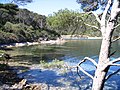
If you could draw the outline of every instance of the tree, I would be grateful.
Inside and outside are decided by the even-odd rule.
[[[81,4],[81,8],[85,11],[90,14],[90,13],[94,14],[94,15],[99,23],[100,24],[100,28],[97,29],[100,30],[102,34],[102,41],[99,57],[98,63],[93,60],[93,59],[86,57],[81,61],[80,62],[77,67],[77,69],[79,69],[93,80],[92,90],[103,90],[104,85],[105,81],[109,79],[112,76],[120,71],[120,69],[116,70],[114,73],[110,74],[107,77],[108,70],[109,70],[111,66],[120,66],[120,64],[117,63],[120,62],[120,57],[113,60],[112,61],[110,57],[116,52],[111,52],[111,49],[112,43],[120,39],[120,37],[119,37],[114,40],[112,39],[113,35],[113,33],[119,25],[117,22],[119,14],[120,14],[120,0],[77,0],[78,3]],[[87,60],[92,62],[95,65],[96,69],[94,76],[93,76],[84,70],[83,69],[80,65],[86,61],[87,61]],[[92,11],[98,10],[96,9],[100,9],[100,7],[102,11],[103,10],[102,14],[99,14],[99,15]],[[91,26],[93,25],[88,25]]]
[[[7,1],[10,3],[14,3],[18,5],[27,5],[25,4],[30,3],[34,0],[4,0]]]
[[[12,23],[14,16],[15,16],[17,11],[18,11],[18,6],[14,4],[0,4],[0,24],[5,24],[7,21],[11,21]],[[1,26],[2,26],[3,25],[1,25]]]
[[[55,15],[51,16],[48,16],[47,19],[47,24],[48,28],[52,29],[56,31],[61,34],[72,34],[74,32],[75,35],[76,32],[75,31],[79,31],[79,35],[81,32],[81,35],[84,31],[81,30],[85,30],[80,28],[84,28],[79,26],[84,26],[82,22],[82,17],[81,19],[82,14],[78,13],[80,12],[71,11],[67,9],[63,9],[65,10],[60,10],[57,12],[53,14]]]

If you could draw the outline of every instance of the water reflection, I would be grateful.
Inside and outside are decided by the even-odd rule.
[[[12,48],[12,51],[8,51],[8,53],[12,54],[12,56],[14,56],[15,61],[24,61],[29,62],[29,64],[39,64],[41,59],[42,60],[49,61],[55,59],[63,60],[67,62],[72,65],[74,65],[76,64],[82,59],[86,56],[90,57],[96,60],[97,62],[100,48],[101,40],[71,40],[62,45],[41,45],[22,47],[16,48]],[[49,70],[51,69],[40,70],[39,66],[37,69],[31,69],[25,72],[20,74],[20,76],[26,78],[29,82],[34,83],[45,83],[52,86],[71,86],[69,87],[73,89],[66,89],[69,90],[90,90],[92,82],[87,76],[80,72],[81,76],[84,76],[84,79],[80,80],[79,81],[78,76],[75,69],[72,76],[71,71],[66,73],[62,75],[59,73],[62,72],[57,69],[55,69]],[[105,84],[105,90],[119,90],[120,86],[119,87],[120,81],[118,78],[119,78],[120,72],[119,75],[117,75],[108,80]],[[85,70],[89,72],[90,74],[94,74],[95,66],[94,68],[90,62],[86,62],[86,63],[81,65],[84,69]],[[113,60],[115,57],[119,57],[120,50],[120,46],[119,42],[115,42],[112,47],[112,51],[118,50],[117,51],[115,55],[113,55]],[[111,68],[110,71],[110,73],[114,70],[117,68]],[[34,65],[32,66],[35,67]]]
[[[54,59],[58,59],[67,61],[76,62],[85,57],[85,56],[94,58],[98,58],[101,42],[101,40],[67,40],[69,41],[62,45],[44,45],[28,46],[16,48],[11,48],[13,49],[12,51],[8,51],[8,53],[9,53],[13,56],[16,61],[26,61],[37,64],[38,62],[39,64],[40,60],[42,60],[49,61]],[[117,43],[114,43],[112,47],[112,51],[114,51],[116,50],[115,56],[114,54],[113,57],[118,57],[120,52],[120,47],[119,42],[115,42]]]

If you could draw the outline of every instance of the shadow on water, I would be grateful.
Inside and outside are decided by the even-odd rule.
[[[59,53],[44,53],[46,54],[38,55],[17,55],[13,57],[12,56],[12,61],[17,62],[22,62],[20,63],[28,62],[28,64],[39,64],[41,60],[47,62],[48,62],[57,58],[65,56],[63,54]]]
[[[83,89],[81,90],[85,90],[90,89],[91,85],[90,83],[89,85],[90,80],[89,78],[85,78],[85,80],[80,79],[80,78],[77,74],[76,72],[69,72],[62,74],[59,73],[54,70],[46,70],[36,69],[32,69],[34,70],[30,70],[26,72],[19,74],[20,77],[25,78],[27,79],[29,83],[45,83],[49,86],[58,87],[67,87],[65,86],[70,87],[74,87],[79,89],[76,90],[80,89],[79,90]]]
[[[28,72],[20,73],[19,75],[20,77],[25,78],[27,79],[29,83],[45,83],[49,86],[58,87],[74,87],[78,89],[76,90],[90,90],[92,85],[92,80],[81,72],[79,72],[81,76],[81,79],[76,72],[77,71],[72,71],[72,72],[70,71],[63,74],[60,74],[59,70],[50,70],[46,69],[46,70],[37,69],[33,69],[31,70],[26,71]],[[120,86],[119,87],[120,83],[120,78],[119,80],[120,75],[115,75],[106,82],[105,85],[104,89],[107,90],[119,90]],[[87,71],[91,74],[94,72],[92,71]]]
[[[5,64],[0,64],[0,86],[3,86],[4,84],[11,85],[15,85],[13,84],[20,82],[22,79],[23,78],[19,78],[17,74],[18,69],[19,70],[23,70],[24,71],[30,69],[28,67],[20,66],[9,66]]]
[[[62,46],[53,46],[34,46],[18,48],[13,49],[13,52],[11,52],[17,55],[13,55],[16,61],[22,61],[22,64],[24,60],[25,61],[31,64],[39,64],[40,62],[40,60],[44,60],[48,61],[56,58],[59,59],[59,57],[66,62],[70,62],[73,66],[74,63],[78,63],[81,58],[83,59],[85,55],[86,56],[91,57],[94,59],[98,58],[99,50],[101,42],[101,40],[83,40],[79,41],[71,41],[64,44],[66,45]],[[76,90],[90,90],[91,88],[92,80],[85,75],[81,72],[79,74],[85,78],[80,79],[76,73],[76,71],[73,71],[73,75],[71,72],[63,73],[65,74],[60,74],[58,68],[57,70],[53,69],[42,69],[44,70],[38,69],[31,69],[23,73],[20,73],[19,76],[27,79],[29,83],[45,83],[49,85],[50,86],[59,87],[59,86],[63,87],[66,86],[75,87],[79,88]],[[105,90],[119,90],[120,86],[120,74],[119,74],[110,78],[105,84]],[[92,66],[90,62],[88,62],[82,65],[89,73],[93,74],[93,72],[94,68]],[[120,52],[118,48],[120,47],[120,46],[117,42],[115,45],[113,45],[112,51],[118,49],[116,55],[115,53],[115,57],[118,57]],[[116,70],[115,68],[114,70]],[[16,54],[17,53],[19,54]]]

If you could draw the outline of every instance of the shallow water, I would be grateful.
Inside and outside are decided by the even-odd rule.
[[[52,60],[56,59],[63,60],[69,64],[71,66],[75,65],[82,59],[86,56],[95,59],[97,62],[98,58],[99,52],[101,41],[102,40],[69,40],[69,41],[62,45],[40,45],[15,48],[14,47],[12,51],[7,51],[15,58],[13,59],[17,62],[21,61],[25,61],[31,64],[31,69],[23,73],[20,73],[19,76],[28,79],[29,83],[45,83],[49,85],[49,86],[58,87],[69,87],[69,90],[73,90],[72,89],[74,86],[74,90],[89,90],[91,86],[92,81],[86,76],[82,73],[80,71],[81,76],[84,76],[84,79],[80,80],[75,70],[67,72],[68,73],[62,74],[60,72],[61,69],[40,69],[40,68],[39,64],[41,60],[43,60],[47,62],[49,62]],[[105,85],[105,90],[119,90],[120,86],[120,80],[117,78],[120,78],[120,73],[118,73],[118,74],[114,76],[107,81]],[[116,42],[112,47],[112,51],[116,51],[115,55],[113,55],[112,59],[116,58],[120,56],[120,42]],[[88,63],[82,64],[82,67],[90,73],[93,74],[93,73],[95,69],[90,62],[86,62]],[[112,67],[110,71],[110,73],[116,69],[118,68]]]

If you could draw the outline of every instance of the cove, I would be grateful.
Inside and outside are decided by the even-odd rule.
[[[31,68],[27,71],[23,73],[19,73],[19,76],[24,78],[28,79],[29,83],[45,83],[51,87],[64,87],[68,89],[66,90],[89,90],[91,87],[92,81],[86,76],[82,73],[80,71],[81,76],[85,76],[84,77],[81,81],[74,69],[73,72],[69,72],[66,74],[61,74],[59,69],[41,69],[39,66],[41,60],[43,60],[47,62],[50,62],[55,59],[62,60],[68,63],[68,65],[73,66],[75,65],[81,60],[85,57],[90,57],[96,60],[97,62],[98,58],[99,52],[101,41],[102,40],[68,40],[67,42],[62,45],[47,45],[49,44],[43,45],[27,46],[24,47],[12,48],[12,51],[7,51],[14,57],[14,61],[18,63],[29,64]],[[120,73],[118,73],[118,74],[114,76],[107,81],[105,85],[105,90],[110,90],[114,89],[115,90],[119,90],[120,86],[119,87],[120,83],[119,77],[120,79]],[[112,47],[112,51],[118,50],[117,51],[114,56],[113,54],[113,58],[119,57],[120,53],[120,43],[119,41],[115,43],[114,44]],[[90,62],[86,63],[81,66],[83,67],[90,73],[94,72],[94,68],[91,64]],[[111,68],[110,72],[112,72],[117,68],[113,68],[115,67]]]

